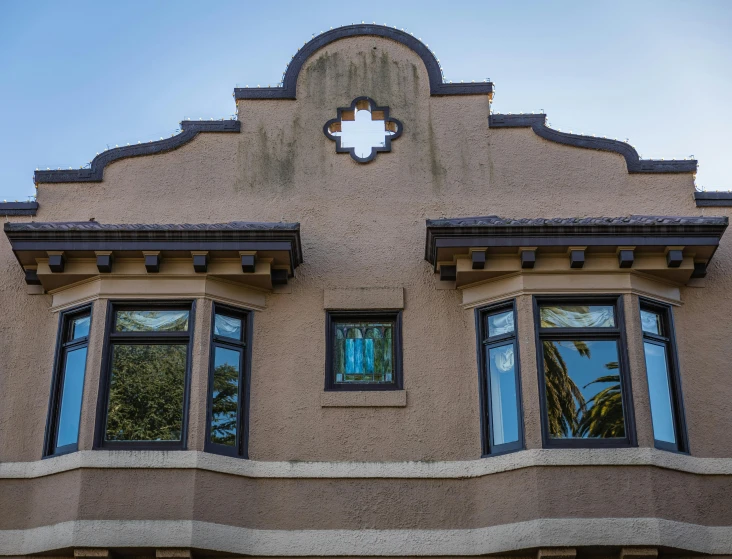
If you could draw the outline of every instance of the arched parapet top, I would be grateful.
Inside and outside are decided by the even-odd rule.
[[[287,67],[281,84],[276,87],[234,88],[234,99],[296,99],[296,85],[299,74],[304,64],[316,51],[338,40],[351,37],[366,36],[382,37],[398,42],[415,52],[422,60],[428,73],[431,95],[463,95],[492,94],[494,85],[490,81],[453,84],[444,82],[441,66],[435,55],[426,45],[409,33],[395,28],[373,24],[357,24],[332,29],[315,37],[298,50]]]
[[[549,141],[580,148],[608,151],[620,154],[625,158],[629,173],[695,173],[697,169],[697,160],[692,159],[684,160],[659,160],[641,159],[636,150],[628,143],[612,139],[568,133],[552,129],[546,125],[546,114],[491,114],[489,118],[489,128],[505,128],[530,127],[535,134]]]
[[[93,159],[89,168],[62,170],[36,170],[34,176],[35,184],[46,183],[100,182],[103,178],[103,172],[105,167],[115,161],[126,158],[157,154],[174,150],[191,141],[201,132],[240,132],[241,123],[237,120],[221,120],[193,121],[183,120],[181,124],[181,132],[167,139],[113,148],[100,153]]]

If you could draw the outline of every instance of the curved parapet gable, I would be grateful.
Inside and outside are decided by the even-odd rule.
[[[611,139],[562,132],[549,128],[546,124],[546,115],[542,114],[492,114],[489,118],[489,128],[506,128],[529,127],[539,136],[549,141],[581,148],[614,152],[622,155],[625,159],[629,173],[695,173],[697,169],[697,160],[643,160],[632,146],[624,142]]]
[[[306,60],[317,51],[331,43],[344,38],[362,36],[372,36],[390,39],[402,44],[420,56],[426,68],[429,78],[431,95],[461,95],[492,94],[494,85],[489,81],[455,84],[443,82],[442,71],[438,60],[426,45],[409,33],[385,26],[372,24],[358,24],[332,29],[317,36],[300,48],[289,64],[279,87],[234,88],[234,99],[296,99],[296,85],[299,74]]]
[[[103,180],[103,172],[105,167],[115,161],[126,158],[162,153],[174,150],[191,141],[201,132],[240,132],[241,123],[237,120],[181,121],[181,133],[166,139],[134,145],[113,148],[101,153],[94,158],[89,168],[62,170],[37,170],[34,175],[34,183],[100,182]]]

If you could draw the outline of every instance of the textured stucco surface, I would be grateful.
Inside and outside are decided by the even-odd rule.
[[[291,293],[267,294],[266,309],[255,314],[252,363],[249,457],[261,461],[420,461],[477,459],[481,454],[478,387],[473,310],[463,309],[461,292],[436,288],[436,277],[424,257],[425,219],[496,214],[509,217],[621,216],[631,214],[696,215],[691,174],[629,174],[622,156],[550,143],[527,129],[488,129],[489,102],[486,96],[429,97],[427,74],[418,56],[390,40],[362,37],[333,42],[310,59],[300,73],[297,101],[239,101],[242,134],[203,134],[174,152],[119,161],[106,168],[101,184],[40,184],[38,221],[86,221],[93,217],[101,223],[198,223],[236,220],[301,222],[304,261],[290,285]],[[249,480],[209,472],[73,471],[37,480],[0,480],[4,497],[17,511],[0,517],[8,528],[36,527],[74,519],[194,519],[263,528],[480,527],[550,516],[647,516],[714,525],[732,524],[727,502],[731,492],[729,477],[709,478],[651,469],[578,467],[517,470],[478,480],[403,481]],[[404,388],[409,392],[406,407],[321,407],[324,353],[324,290],[371,287],[403,289]],[[57,323],[49,295],[27,295],[23,275],[3,234],[0,238],[0,462],[31,461],[41,458]],[[732,247],[725,237],[706,278],[680,290],[682,304],[674,310],[691,454],[704,457],[732,457],[732,431],[724,427],[732,412],[732,383],[728,381],[732,331]],[[370,96],[404,124],[403,136],[368,165],[355,163],[322,134],[323,123],[361,94]],[[527,449],[541,447],[538,387],[530,296],[518,297],[518,333]],[[188,448],[203,449],[209,301],[200,299],[197,306]],[[638,443],[649,447],[652,437],[635,296],[624,296]],[[104,303],[96,302],[82,417],[81,448],[91,449],[100,366]],[[705,215],[726,215],[723,208],[706,208]]]

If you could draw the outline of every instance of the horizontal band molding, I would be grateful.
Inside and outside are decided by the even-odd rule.
[[[546,547],[613,547],[624,546],[663,547],[700,553],[720,555],[732,554],[732,526],[706,526],[657,518],[548,518],[482,528],[430,530],[409,529],[385,530],[269,530],[238,527],[193,520],[77,520],[37,528],[0,531],[0,556],[13,556],[47,552],[71,547],[102,548],[191,548],[258,556],[393,556],[478,555],[502,553]]]
[[[732,207],[732,192],[710,192],[706,191],[704,192],[694,192],[694,197],[697,207]]]
[[[176,149],[193,140],[201,132],[220,132],[239,133],[241,128],[240,120],[218,120],[196,121],[185,120],[180,123],[181,127],[181,133],[165,139],[133,145],[118,147],[107,150],[99,154],[92,160],[90,168],[62,170],[36,170],[34,176],[34,184],[54,183],[99,182],[103,181],[103,172],[105,167],[113,162],[126,158],[150,155],[168,152]]]
[[[306,462],[245,460],[196,451],[120,451],[87,450],[37,461],[0,463],[0,479],[33,479],[79,469],[111,469],[122,468],[145,469],[197,469],[246,477],[259,478],[297,479],[302,478],[339,479],[397,478],[406,479],[455,479],[474,478],[533,467],[612,466],[655,467],[698,475],[717,475],[732,476],[732,458],[705,458],[673,453],[650,448],[620,448],[614,449],[534,449],[473,460],[457,461],[413,462]]]
[[[356,24],[329,30],[315,37],[298,50],[287,67],[281,87],[234,88],[234,96],[236,100],[253,99],[296,99],[296,90],[297,80],[304,63],[318,50],[336,41],[350,37],[367,36],[386,38],[397,42],[412,50],[422,59],[428,74],[431,95],[469,95],[492,94],[494,85],[490,82],[466,83],[454,84],[444,83],[440,66],[435,56],[426,45],[409,33],[390,27],[372,24]]]
[[[11,216],[22,215],[35,216],[39,207],[38,202],[0,202],[0,215],[5,216]]]
[[[698,164],[697,160],[642,160],[636,150],[628,143],[617,140],[563,132],[547,127],[545,114],[519,114],[515,115],[503,114],[490,114],[489,119],[489,128],[511,128],[530,127],[536,135],[549,141],[579,148],[613,152],[625,157],[628,173],[696,173]]]

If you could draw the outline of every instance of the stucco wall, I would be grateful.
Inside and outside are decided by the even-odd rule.
[[[460,292],[436,289],[436,279],[424,256],[425,219],[496,214],[509,217],[621,216],[631,214],[696,215],[691,174],[628,174],[625,161],[620,155],[559,145],[539,138],[529,129],[488,129],[489,102],[486,96],[430,97],[425,65],[413,51],[386,39],[363,37],[341,40],[322,49],[305,64],[298,81],[297,100],[251,100],[238,102],[241,134],[204,134],[173,152],[118,161],[107,167],[101,184],[39,184],[37,221],[84,221],[94,218],[101,223],[190,223],[238,221],[300,221],[304,258],[288,293],[267,294],[266,310],[255,312],[250,415],[249,458],[265,461],[416,461],[477,459],[481,453],[478,386],[473,310],[462,309]],[[459,492],[491,494],[492,511],[461,510],[462,498],[445,482],[417,490],[380,482],[377,494],[414,491],[389,513],[398,523],[401,510],[442,503],[444,515],[425,513],[418,526],[483,526],[554,513],[546,507],[590,507],[580,493],[598,487],[606,500],[622,488],[610,510],[587,510],[581,514],[668,515],[687,520],[682,504],[691,493],[705,511],[688,511],[695,521],[730,524],[725,511],[711,507],[720,491],[729,495],[726,479],[698,481],[663,478],[664,487],[693,487],[690,493],[669,495],[668,502],[641,501],[627,509],[638,483],[630,472],[595,471],[590,480],[580,467],[571,488],[559,469],[499,475],[485,487],[463,486]],[[407,407],[321,407],[324,367],[324,289],[374,287],[403,288],[404,386],[407,392]],[[31,461],[41,457],[53,359],[57,317],[49,311],[50,297],[26,294],[22,273],[4,236],[0,238],[0,462]],[[732,411],[730,299],[732,258],[729,238],[724,238],[706,278],[682,289],[682,305],[674,310],[691,451],[694,456],[732,457],[732,432],[725,426]],[[323,135],[321,126],[354,98],[369,95],[404,124],[404,134],[370,164],[357,164]],[[538,392],[529,296],[519,298],[519,327],[527,448],[540,448]],[[189,448],[202,449],[204,419],[206,312],[199,305],[194,365]],[[639,444],[650,447],[652,438],[638,327],[631,325],[628,334]],[[90,449],[101,355],[89,353],[81,446]],[[276,502],[306,502],[324,490],[326,480],[308,485],[278,480]],[[214,475],[183,472],[159,484],[171,488],[191,483],[213,494],[231,482]],[[542,500],[504,512],[498,504],[522,486],[553,488]],[[371,519],[365,504],[354,519],[322,520],[322,527],[365,527],[387,521]],[[131,487],[156,487],[155,474],[138,473],[127,484],[110,472],[122,495]],[[26,528],[67,517],[51,508],[27,513]],[[82,496],[89,504],[68,502],[79,515],[109,497],[100,480],[98,492]],[[104,517],[125,518],[134,505],[121,501],[104,509]],[[637,298],[625,296],[626,320],[637,321]],[[345,499],[360,498],[373,489],[355,485],[344,491]],[[23,489],[5,489],[13,502],[32,502]],[[66,474],[60,488],[81,483],[79,472]],[[280,527],[303,526],[273,510]],[[263,492],[261,488],[232,487],[221,492]],[[102,321],[95,313],[95,336],[100,336]],[[265,515],[251,522],[270,528]],[[182,493],[178,505],[190,505]]]

